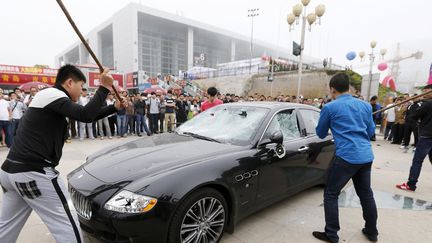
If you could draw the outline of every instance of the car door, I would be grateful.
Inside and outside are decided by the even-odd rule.
[[[302,182],[305,172],[305,167],[307,164],[307,147],[305,141],[301,136],[298,117],[295,109],[288,109],[281,111],[274,115],[262,137],[260,144],[266,142],[272,134],[277,131],[282,131],[284,138],[283,145],[285,149],[286,153],[283,158],[279,158],[274,151],[274,144],[270,144],[266,146],[258,146],[258,151],[257,156],[259,156],[261,161],[260,172],[257,195],[257,203],[271,202],[285,196]]]
[[[305,182],[313,183],[320,180],[324,180],[326,175],[327,170],[334,156],[335,147],[333,141],[332,135],[330,133],[325,139],[320,139],[316,134],[316,127],[318,123],[320,115],[319,111],[312,109],[306,109],[298,109],[298,115],[301,132],[307,148],[307,163],[306,167],[307,169],[304,175]]]

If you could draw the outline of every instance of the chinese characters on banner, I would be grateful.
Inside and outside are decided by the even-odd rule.
[[[5,65],[0,65],[0,85],[19,85],[30,82],[41,82],[52,85],[55,83],[55,77],[57,73],[57,69],[46,68],[30,67],[19,66]]]
[[[57,69],[46,68],[32,67],[19,66],[5,65],[0,64],[0,72],[9,73],[36,74],[41,75],[56,76],[57,74]]]
[[[138,86],[138,72],[134,72],[132,73],[127,73],[126,76],[126,88],[137,88]]]
[[[19,85],[30,82],[41,82],[46,83],[52,85],[55,83],[55,76],[36,75],[26,74],[14,74],[4,73],[0,72],[0,84],[9,85]]]
[[[89,72],[88,79],[89,79],[89,83],[88,83],[90,88],[97,88],[100,84],[100,73],[94,72]],[[123,75],[121,74],[111,74],[114,80],[113,84],[116,86],[123,88]]]

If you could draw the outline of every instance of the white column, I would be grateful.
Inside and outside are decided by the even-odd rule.
[[[235,61],[236,45],[236,44],[235,40],[231,40],[231,62]]]
[[[193,47],[194,39],[193,41],[194,35],[193,29],[194,28],[190,27],[188,29],[188,50],[187,48],[188,56],[188,60],[187,58],[188,64],[188,69],[192,68],[193,66]]]
[[[80,64],[84,64],[88,63],[88,60],[84,60],[86,59],[85,56],[85,51],[84,47],[85,48],[83,44],[79,44],[78,48],[79,50],[79,62]]]

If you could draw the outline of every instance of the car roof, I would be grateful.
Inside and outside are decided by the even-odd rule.
[[[273,101],[275,102],[267,101],[256,101],[252,102],[246,101],[248,102],[244,102],[228,103],[223,105],[230,106],[253,107],[268,108],[273,110],[277,109],[277,110],[285,108],[304,108],[318,111],[320,110],[310,105],[306,105],[302,104],[285,102],[279,102]]]

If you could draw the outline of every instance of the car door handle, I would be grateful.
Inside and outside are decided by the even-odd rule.
[[[299,152],[304,152],[310,149],[308,148],[310,147],[305,146],[303,146],[299,148],[298,151]]]

